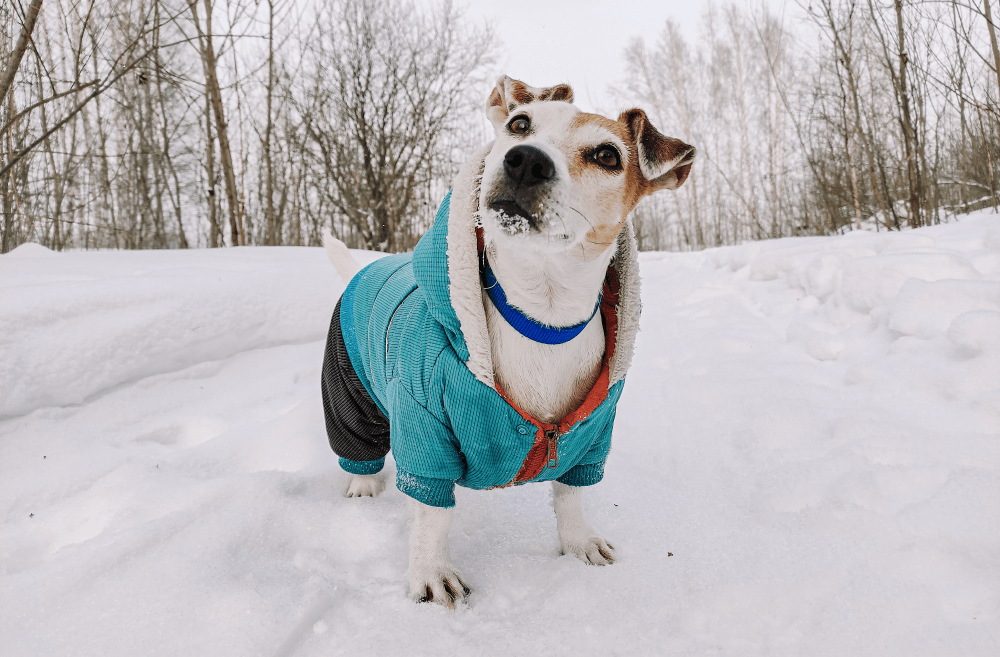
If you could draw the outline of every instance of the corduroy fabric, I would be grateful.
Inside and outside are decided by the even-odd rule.
[[[518,410],[500,391],[478,379],[464,363],[470,354],[451,303],[447,248],[449,200],[444,199],[433,227],[420,241],[413,255],[390,256],[376,261],[357,274],[346,290],[339,311],[343,344],[363,390],[372,396],[373,406],[387,410],[393,455],[397,466],[397,487],[409,496],[431,506],[454,506],[454,484],[482,490],[533,481],[559,480],[573,486],[590,485],[600,481],[610,445],[615,409],[625,381],[610,383],[609,368],[617,338],[618,277],[615,268],[610,268],[600,310],[608,347],[600,377],[582,407],[556,424],[543,423]],[[369,470],[371,465],[345,464],[347,471]]]
[[[340,466],[346,471],[353,474],[366,475],[376,474],[383,469],[385,461],[385,457],[378,459],[367,461],[355,461],[341,457],[339,461]]]

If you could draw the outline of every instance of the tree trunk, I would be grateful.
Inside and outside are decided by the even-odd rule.
[[[170,173],[175,187],[171,189],[169,180],[164,182],[174,210],[178,233],[180,248],[185,249],[189,248],[182,220],[181,183],[170,152],[170,139],[167,120],[167,110],[162,85],[161,67],[158,54],[155,61],[156,69],[157,91],[162,119],[161,127],[162,153],[163,162]]]
[[[100,103],[100,97],[95,97],[95,117],[97,125],[98,153],[100,161],[100,176],[99,181],[101,188],[101,200],[105,218],[105,223],[110,222],[111,237],[115,248],[120,248],[119,235],[116,219],[115,206],[111,184],[107,150],[108,135],[105,129]],[[95,75],[95,79],[99,79],[98,62],[96,56],[92,61]],[[92,49],[97,52],[96,37],[92,31],[91,36]]]
[[[242,128],[237,131],[239,139],[239,152],[240,168],[239,185],[237,191],[237,198],[236,213],[238,231],[241,239],[240,244],[246,246],[248,233],[252,234],[252,222],[250,217],[246,216],[246,195],[245,178],[247,167],[246,152],[244,148],[243,132]],[[232,47],[231,52],[233,61],[234,83],[234,94],[236,106],[237,125],[242,127],[245,123],[243,118],[239,85],[240,81],[236,49]]]
[[[861,230],[861,211],[859,193],[857,170],[856,145],[856,131],[848,126],[848,146],[849,170],[851,182],[855,222],[855,230]]]
[[[995,208],[1000,204],[997,199],[997,188],[990,144],[988,142],[985,144],[986,148],[990,188],[990,194]],[[977,108],[977,112],[980,126],[981,133],[985,139],[986,134],[983,122],[981,109]]]
[[[266,244],[273,245],[280,244],[280,228],[277,224],[274,206],[273,173],[273,159],[271,149],[271,137],[273,129],[272,106],[275,73],[274,60],[274,4],[273,0],[268,0],[269,18],[268,49],[268,80],[266,98],[266,108],[267,116],[263,143],[265,171],[265,190]]]
[[[162,167],[162,145],[159,141],[156,132],[156,119],[152,102],[152,95],[150,91],[151,81],[147,70],[143,73],[142,92],[142,112],[145,116],[143,123],[143,133],[146,144],[146,163],[143,170],[149,174],[149,180],[146,191],[150,194],[151,204],[150,210],[154,225],[154,236],[156,248],[169,248],[167,239],[162,197],[165,174]]]
[[[902,115],[906,159],[910,193],[910,210],[909,223],[911,228],[919,227],[922,223],[921,218],[921,185],[917,167],[916,138],[910,114],[909,95],[906,77],[906,67],[908,60],[904,45],[904,34],[902,14],[902,0],[894,0],[897,22],[900,67],[899,82],[899,90]]]
[[[0,196],[3,206],[3,226],[2,241],[0,241],[0,253],[6,253],[13,249],[18,241],[15,235],[16,226],[14,214],[14,191],[15,183],[13,171],[8,175],[0,176]],[[6,148],[0,151],[5,153],[4,161],[14,154],[13,130],[6,135],[4,140]],[[7,116],[15,116],[15,106],[12,94],[7,101]],[[1,105],[4,100],[0,100]]]
[[[62,234],[62,213],[65,190],[65,180],[61,175],[55,159],[55,153],[51,143],[52,135],[49,130],[47,117],[46,106],[42,104],[40,111],[41,125],[44,137],[43,141],[45,152],[48,156],[47,160],[51,169],[52,193],[52,198],[54,205],[54,209],[49,217],[51,223],[52,231],[49,246],[54,250],[58,251],[62,250],[65,241]],[[44,97],[44,83],[45,77],[42,72],[41,62],[36,60],[36,64],[39,86],[39,96]]]
[[[0,102],[2,102],[11,86],[30,39],[42,4],[42,0],[33,0],[26,13],[22,30],[0,82]]]
[[[998,48],[998,44],[994,26],[991,14],[990,0],[983,0],[984,4],[984,13],[988,29],[994,61],[994,68],[998,84],[997,91],[1000,95],[1000,48]]]
[[[212,14],[211,0],[204,0],[206,12],[206,30],[202,31],[197,12],[197,0],[191,0],[190,5],[195,26],[201,42],[201,51],[206,81],[214,114],[223,170],[231,232],[231,242],[233,246],[245,244],[245,239],[240,230],[237,215],[237,188],[220,87],[217,76],[217,66],[212,37],[211,12]]]
[[[218,221],[217,208],[217,202],[214,185],[215,181],[214,138],[212,132],[210,95],[206,85],[205,105],[206,151],[206,161],[205,165],[207,180],[207,193],[209,213],[210,231],[209,241],[210,247],[214,248],[224,245],[223,231]],[[220,245],[220,237],[223,238]]]
[[[962,208],[966,207],[966,187],[965,183],[966,173],[965,159],[967,148],[967,139],[966,100],[963,90],[965,75],[965,64],[960,41],[956,38],[955,42],[958,67],[958,78],[956,82],[961,136],[961,143],[958,160],[959,182],[959,201]],[[958,34],[959,25],[957,3],[953,1],[951,6],[953,31]],[[990,0],[986,0],[987,5]]]

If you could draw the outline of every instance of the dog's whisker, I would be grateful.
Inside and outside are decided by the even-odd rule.
[[[577,209],[571,206],[570,208],[586,220],[592,231],[597,231],[593,224],[586,215],[585,215]],[[608,242],[598,242],[593,240],[587,239],[586,241],[592,244],[605,246],[609,246],[614,243],[614,241]]]
[[[592,230],[594,229],[594,225],[593,224],[586,215],[585,215],[577,209],[571,206],[568,207],[585,219],[584,220],[590,225],[590,226]]]
[[[592,231],[597,231],[593,224],[586,215],[585,215],[577,209],[571,206],[570,205],[570,209],[574,211],[582,217],[583,217],[590,227]],[[614,243],[614,241],[610,242],[598,242],[593,240],[587,239],[586,241],[593,244],[599,245],[608,246]]]
[[[564,220],[560,213],[556,213],[556,215],[559,219],[562,225],[563,229],[563,234],[567,236],[568,238],[569,233]]]

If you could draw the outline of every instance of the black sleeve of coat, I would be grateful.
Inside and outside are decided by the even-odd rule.
[[[341,304],[338,300],[331,322],[322,369],[322,395],[328,439],[333,451],[340,457],[355,461],[371,461],[385,457],[390,448],[390,425],[388,420],[371,398],[352,366],[343,338],[340,318]]]

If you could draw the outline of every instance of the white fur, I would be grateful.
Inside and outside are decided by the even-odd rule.
[[[378,474],[372,475],[358,475],[356,474],[352,476],[346,495],[348,497],[375,497],[383,491],[384,487],[384,480],[382,476]]]
[[[568,486],[557,481],[552,481],[553,506],[557,519],[557,528],[563,553],[573,555],[586,563],[594,565],[608,565],[614,562],[614,547],[597,534],[584,515],[582,505],[582,488]]]
[[[471,591],[451,563],[448,539],[453,513],[453,509],[434,507],[411,499],[411,526],[409,572],[410,596],[418,601],[432,601],[453,608],[456,602],[463,602]]]
[[[618,238],[618,247],[614,261],[620,284],[618,311],[617,315],[618,327],[615,352],[610,362],[610,371],[609,386],[624,379],[632,361],[636,336],[638,332],[641,312],[640,279],[638,269],[638,249],[632,222],[628,220]]]
[[[329,259],[334,265],[338,273],[346,286],[354,276],[361,268],[344,243],[332,235],[329,230],[325,230],[323,236],[323,244]]]
[[[466,366],[479,381],[494,388],[494,376],[487,322],[482,301],[482,288],[480,282],[476,232],[475,232],[480,191],[479,187],[485,158],[493,146],[493,141],[474,154],[460,169],[453,187],[450,205],[447,255],[450,283],[449,293],[469,354]]]
[[[555,423],[580,406],[599,375],[605,346],[605,339],[601,319],[597,316],[571,341],[556,345],[541,344],[523,336],[513,328],[487,299],[487,317],[497,382],[509,397],[521,408],[534,417],[545,422]]]
[[[550,326],[566,326],[575,324],[590,317],[603,284],[608,265],[618,244],[608,246],[600,256],[591,260],[582,259],[581,249],[554,243],[559,239],[541,235],[526,235],[508,236],[497,230],[489,230],[486,235],[489,245],[487,252],[490,264],[510,303],[524,312],[530,317]]]
[[[515,403],[534,417],[547,422],[557,421],[579,406],[599,375],[605,347],[605,338],[601,317],[595,316],[579,335],[566,343],[552,345],[535,342],[516,332],[483,293],[495,375],[500,386]],[[541,249],[531,249],[531,257],[524,257],[524,249],[517,249],[501,239],[492,243],[490,251],[491,266],[510,303],[531,317],[551,326],[570,326],[586,319],[593,313],[613,249],[609,248],[605,255],[593,262],[581,262],[576,250],[562,250],[550,254]]]
[[[534,319],[550,326],[569,326],[588,319],[593,313],[614,248],[609,246],[599,258],[584,261],[581,250],[572,246],[582,233],[578,231],[561,242],[542,235],[505,235],[503,231],[487,230],[488,254],[492,268],[510,303]],[[554,423],[579,406],[599,375],[605,347],[605,337],[600,316],[595,316],[579,335],[566,343],[553,345],[536,342],[520,334],[503,317],[483,292],[494,370],[497,381],[509,397],[521,408],[540,420]]]

